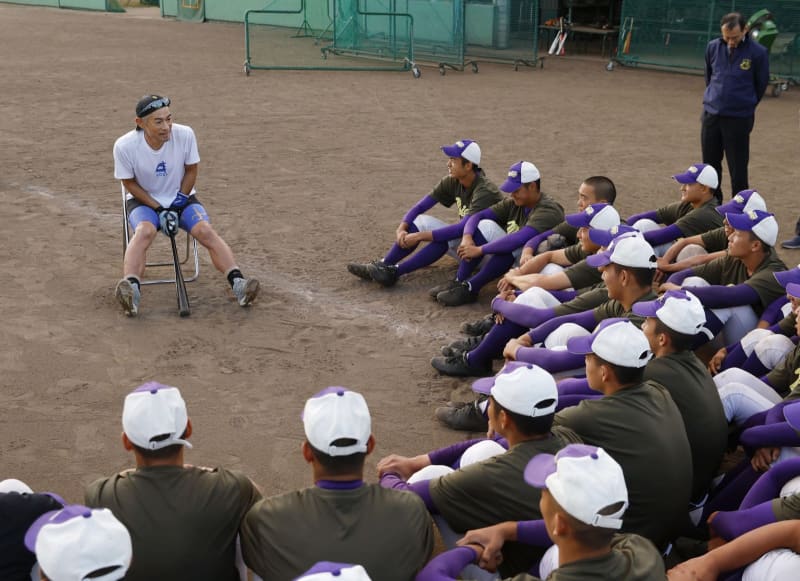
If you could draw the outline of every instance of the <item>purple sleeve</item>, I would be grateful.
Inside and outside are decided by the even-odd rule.
[[[776,404],[766,412],[764,424],[771,424],[783,422],[785,421],[784,408],[796,404],[800,405],[797,400],[784,400]],[[765,376],[760,379],[766,383]],[[775,387],[770,385],[770,387]]]
[[[523,226],[519,231],[509,234],[482,246],[482,250],[484,254],[508,254],[521,247],[532,237],[539,233],[536,229],[530,226]]]
[[[431,560],[417,575],[415,581],[455,581],[458,577],[461,571],[468,565],[476,561],[476,554],[470,547],[457,547],[440,554]]]
[[[517,352],[516,360],[537,365],[552,373],[562,371],[579,368],[584,365],[584,356],[571,353],[565,350],[556,351],[551,349],[534,347],[528,348],[522,347]]]
[[[553,316],[555,311],[551,308],[539,308],[514,302],[509,302],[497,296],[492,302],[492,310],[502,315],[511,321],[518,324],[532,329]]]
[[[637,221],[643,219],[650,219],[656,222],[659,222],[658,214],[657,210],[652,210],[642,213],[633,215],[629,217],[625,222],[629,225],[633,225]]]
[[[438,465],[453,466],[463,453],[471,446],[483,440],[485,438],[478,438],[459,442],[433,451],[428,453],[431,464]]]
[[[762,314],[760,320],[770,324],[770,330],[772,330],[772,326],[780,322],[784,317],[782,312],[782,308],[788,301],[787,297],[783,295],[768,305]]]
[[[447,241],[459,238],[463,235],[464,228],[470,216],[466,216],[459,221],[459,222],[436,229],[432,231],[433,241],[437,242],[442,241]]]
[[[429,480],[420,481],[410,484],[403,479],[396,473],[386,472],[380,478],[380,487],[416,493],[423,501],[427,509],[433,514],[439,513],[438,512],[430,494],[429,484]]]
[[[470,216],[464,227],[463,233],[469,235],[474,235],[480,221],[484,219],[490,219],[495,220],[498,216],[491,208],[487,208],[479,212]]]
[[[800,446],[800,436],[787,422],[778,422],[749,428],[743,431],[740,437],[740,442],[744,447],[749,456],[758,448],[767,447]]]
[[[540,243],[553,233],[553,229],[537,234],[527,241],[524,246],[526,248],[532,248],[535,252]]]
[[[674,224],[665,227],[645,232],[643,234],[644,239],[652,245],[655,246],[671,242],[683,236],[683,234],[678,226]]]
[[[401,221],[410,225],[416,218],[418,216],[431,208],[439,202],[430,195],[427,195],[418,201],[406,214]]]
[[[564,315],[549,319],[532,329],[529,335],[535,344],[544,341],[547,336],[563,324],[568,323],[573,323],[591,331],[598,325],[593,310],[585,311]]]
[[[691,276],[695,276],[694,268],[688,268],[683,270],[676,272],[669,276],[666,282],[673,283],[677,285],[681,285],[685,279]]]
[[[756,481],[745,496],[740,505],[740,509],[745,509],[750,508],[765,501],[771,500],[778,497],[781,489],[786,482],[800,474],[800,458],[792,458],[775,464]]]
[[[745,284],[740,284],[733,286],[714,285],[706,287],[684,287],[684,289],[693,293],[703,304],[706,308],[722,308],[754,304],[759,303],[760,298],[757,292],[751,287]]]
[[[725,511],[719,512],[712,522],[711,525],[719,536],[727,540],[731,540],[738,537],[747,532],[754,529],[776,521],[771,500],[758,504],[751,508],[735,511]]]
[[[559,397],[566,395],[593,395],[599,393],[589,388],[588,381],[585,377],[580,378],[576,377],[574,378],[567,378],[560,380],[557,384],[557,386]]]
[[[520,521],[517,524],[517,541],[527,545],[545,548],[549,548],[553,543],[548,534],[544,520],[540,519],[541,520]]]

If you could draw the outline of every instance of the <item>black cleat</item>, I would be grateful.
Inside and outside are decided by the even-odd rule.
[[[480,411],[476,401],[453,406],[440,407],[435,410],[435,414],[436,418],[448,427],[455,430],[474,432],[486,432],[488,429],[488,421]]]
[[[477,301],[478,294],[471,291],[467,282],[462,282],[450,289],[439,293],[436,298],[439,303],[445,306],[459,306]]]
[[[488,333],[495,325],[495,314],[490,314],[485,317],[476,321],[461,323],[460,332],[472,336],[479,336]]]
[[[347,264],[347,270],[352,274],[362,279],[371,281],[372,279],[369,268],[371,264],[378,261],[374,261],[373,263],[363,263],[351,262]]]
[[[441,348],[442,354],[447,357],[455,355],[459,353],[470,351],[479,345],[483,341],[484,337],[483,335],[479,336],[473,336],[457,340],[448,345]]]
[[[431,364],[440,374],[457,377],[483,377],[493,375],[491,363],[483,367],[473,366],[468,363],[467,358],[467,352],[463,352],[447,357],[435,357],[431,360]]]
[[[380,284],[387,287],[392,286],[396,283],[399,278],[398,269],[398,265],[390,265],[380,261],[376,261],[371,264],[368,267],[371,278]]]
[[[429,290],[429,295],[432,299],[436,299],[438,294],[442,292],[450,290],[461,283],[457,280],[452,280],[442,284],[438,285],[434,287]]]

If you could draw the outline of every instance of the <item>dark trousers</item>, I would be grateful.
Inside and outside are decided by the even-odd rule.
[[[749,139],[754,123],[754,116],[746,117],[730,117],[711,114],[704,111],[702,116],[701,139],[703,162],[715,168],[719,177],[719,186],[716,193],[718,199],[722,200],[722,164],[723,154],[726,159],[731,181],[731,196],[741,191],[749,188],[748,174],[749,152]]]

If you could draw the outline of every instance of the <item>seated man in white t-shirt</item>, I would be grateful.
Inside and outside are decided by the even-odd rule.
[[[208,250],[214,266],[225,275],[240,306],[248,306],[257,296],[260,282],[254,278],[246,279],[237,265],[231,249],[212,227],[205,209],[196,196],[194,187],[198,173],[199,156],[195,135],[189,126],[173,123],[169,98],[156,95],[145,95],[136,105],[136,128],[117,139],[113,149],[115,178],[120,180],[128,193],[126,207],[130,224],[134,232],[125,252],[122,278],[116,286],[115,295],[128,316],[138,315],[141,281],[146,263],[146,253],[158,231],[174,235],[180,227],[188,232]]]

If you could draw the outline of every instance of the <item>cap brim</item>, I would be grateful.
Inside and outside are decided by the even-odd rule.
[[[444,145],[440,147],[442,151],[447,157],[456,158],[461,157],[462,150],[457,147],[458,146],[452,145]]]
[[[773,272],[773,274],[777,281],[785,288],[786,288],[788,284],[793,283],[800,284],[800,267],[783,271]]]
[[[524,470],[523,474],[525,482],[534,487],[539,488],[546,488],[545,484],[547,477],[555,473],[557,468],[555,455],[541,453],[535,456],[529,461]]]
[[[592,353],[592,344],[595,337],[593,332],[593,334],[577,337],[569,338],[567,344],[567,349],[569,353],[580,355],[584,355]]]
[[[512,193],[521,187],[522,183],[512,179],[506,179],[499,187],[500,190],[506,193]]]
[[[488,395],[490,395],[491,390],[495,383],[496,376],[491,377],[487,377],[476,380],[472,385],[472,390],[477,393]]]
[[[696,175],[691,173],[681,173],[683,174],[672,175],[673,179],[679,183],[684,184],[696,183]]]
[[[569,214],[565,216],[565,221],[571,226],[579,228],[584,227],[588,227],[591,221],[591,217],[584,212],[580,212],[573,214]]]
[[[606,251],[594,254],[587,257],[586,260],[587,264],[595,268],[607,265],[611,263],[611,256],[613,251],[606,250]]]
[[[795,430],[800,430],[800,403],[794,403],[783,408],[783,413],[786,420],[789,425]]]
[[[632,310],[636,315],[647,317],[657,317],[657,312],[659,308],[663,306],[663,302],[656,300],[651,301],[644,301],[633,303]]]
[[[800,298],[800,283],[791,282],[786,285],[786,291],[789,296],[796,298]]]
[[[720,205],[715,208],[717,212],[723,216],[730,212],[730,213],[741,214],[743,210],[744,206],[736,202],[729,202],[724,204]]]
[[[24,543],[27,549],[35,554],[35,544],[39,533],[44,526],[50,523],[52,517],[62,509],[47,512],[38,517],[30,526],[26,532],[24,538]]]

